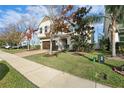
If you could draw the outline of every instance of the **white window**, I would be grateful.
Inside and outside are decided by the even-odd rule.
[[[49,31],[48,30],[48,26],[45,26],[45,32]]]
[[[42,33],[42,26],[40,29],[40,33]]]

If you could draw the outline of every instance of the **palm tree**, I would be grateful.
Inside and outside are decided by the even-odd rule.
[[[117,30],[117,23],[122,23],[124,20],[124,16],[123,18],[124,12],[124,6],[116,5],[107,5],[106,7],[105,5],[106,11],[106,13],[110,14],[110,17],[108,17],[111,21],[110,27],[111,35],[112,49],[112,55],[113,57],[116,56],[116,49],[115,44],[116,46],[115,38],[115,34]]]

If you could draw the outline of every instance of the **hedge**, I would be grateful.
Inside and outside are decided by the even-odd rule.
[[[124,42],[118,42],[117,41],[116,46],[117,53],[122,54],[124,54]]]

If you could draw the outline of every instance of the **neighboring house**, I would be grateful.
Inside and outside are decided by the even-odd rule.
[[[26,35],[28,32],[29,34],[29,29],[27,29],[25,33],[24,31],[21,36],[22,38],[21,43],[20,41],[21,46],[26,46],[30,43],[30,45],[40,45],[40,41],[37,35],[37,32],[32,33],[31,36],[32,37],[30,41],[29,43],[29,41]]]
[[[40,23],[38,29],[37,33],[40,40],[41,49],[50,49],[50,37],[45,36],[49,33],[51,25],[52,25],[52,22],[51,22],[49,17],[47,16],[45,16]],[[71,50],[72,48],[71,37],[71,33],[68,33],[60,32],[58,33],[54,36],[52,46],[53,46],[53,50],[57,50],[60,51],[65,49],[68,48]],[[90,39],[88,42],[91,43],[95,40],[93,40],[94,38],[93,36],[91,41]],[[75,31],[73,30],[75,29],[71,28],[72,33]]]
[[[28,43],[27,38],[26,36],[23,36],[24,34],[22,32],[22,40],[21,38],[20,45],[23,46],[27,46]]]
[[[120,42],[124,42],[124,28],[119,28],[119,40]]]

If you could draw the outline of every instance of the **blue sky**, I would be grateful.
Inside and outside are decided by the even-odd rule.
[[[0,9],[5,11],[6,10],[16,10],[18,8],[24,9],[28,6],[24,5],[0,5]]]
[[[21,10],[25,10],[27,6],[25,5],[0,5],[0,18],[3,14],[4,15],[5,12],[13,10],[14,11],[24,13],[27,11],[19,11]]]
[[[5,26],[9,24],[14,23],[16,24],[17,23],[22,19],[26,19],[31,20],[29,19],[35,18],[35,22],[36,20],[38,25],[39,21],[40,22],[43,17],[43,16],[48,15],[48,12],[46,7],[42,5],[42,6],[39,7],[39,6],[19,5],[0,5],[0,28],[4,28]],[[100,6],[100,5],[98,6],[91,6],[93,7],[91,11],[89,12],[92,14],[100,14],[98,13],[104,14],[104,6]],[[99,32],[100,34],[103,30],[103,24],[101,23],[97,24],[94,24],[95,28],[95,41],[97,41],[97,38]],[[78,6],[81,7],[81,6],[82,5]]]

